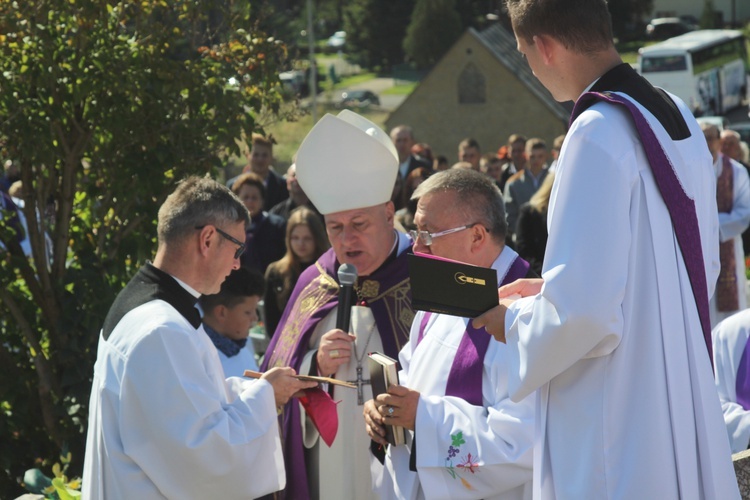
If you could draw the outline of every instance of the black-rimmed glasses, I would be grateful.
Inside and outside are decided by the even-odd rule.
[[[239,259],[243,253],[245,249],[245,243],[238,240],[229,234],[215,226],[214,228],[220,236],[237,245],[239,245],[234,255],[234,259]],[[195,229],[202,230],[205,226],[196,226]]]
[[[424,245],[429,246],[433,243],[433,239],[437,237],[454,233],[468,229],[480,223],[476,222],[471,224],[458,227],[434,233],[431,233],[427,231],[423,231],[411,230],[409,232],[415,244],[418,239],[421,240]]]

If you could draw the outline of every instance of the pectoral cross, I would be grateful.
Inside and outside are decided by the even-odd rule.
[[[358,405],[362,406],[364,404],[363,385],[370,385],[370,379],[364,379],[362,374],[363,370],[361,365],[357,365],[357,379],[346,382],[357,385]]]

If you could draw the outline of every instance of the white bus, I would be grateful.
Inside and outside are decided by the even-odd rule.
[[[700,30],[691,32],[639,49],[638,64],[640,73],[655,86],[663,88],[683,99],[696,116],[707,115],[722,115],[727,111],[742,104],[748,88],[748,64],[746,43],[742,32],[731,30]]]

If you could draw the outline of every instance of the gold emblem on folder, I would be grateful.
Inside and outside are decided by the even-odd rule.
[[[454,277],[457,283],[462,284],[460,285],[467,284],[486,285],[486,281],[483,279],[470,277],[461,272],[457,272]]]

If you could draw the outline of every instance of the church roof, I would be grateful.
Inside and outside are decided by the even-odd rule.
[[[469,32],[478,40],[513,74],[543,103],[557,116],[566,124],[572,111],[572,103],[564,105],[556,101],[548,91],[533,74],[525,59],[518,51],[515,36],[497,22],[491,26],[480,32],[470,27]]]

